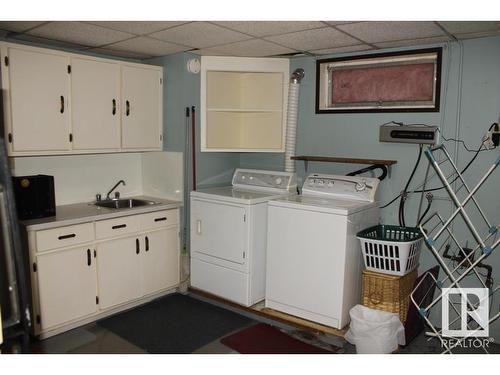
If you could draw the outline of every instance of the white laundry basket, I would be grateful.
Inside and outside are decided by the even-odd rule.
[[[345,339],[350,343],[356,346],[356,352],[359,354],[388,354],[394,352],[398,347],[398,345],[405,345],[405,330],[403,324],[400,322],[398,314],[372,309],[362,305],[356,305],[350,311],[350,315],[351,321],[349,330],[346,332]]]
[[[357,236],[361,243],[361,248],[366,269],[373,271],[398,276],[403,276],[409,273],[418,267],[423,236],[418,228],[393,226],[389,225],[377,225],[364,230],[358,233]]]

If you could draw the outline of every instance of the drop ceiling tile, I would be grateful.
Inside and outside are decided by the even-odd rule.
[[[213,22],[219,25],[237,31],[254,36],[258,37],[275,35],[317,28],[325,27],[324,23],[317,21],[223,21],[221,22]]]
[[[211,48],[206,48],[208,49],[197,49],[190,51],[192,53],[203,56],[230,56],[230,54],[215,51]]]
[[[182,21],[91,21],[86,23],[92,24],[108,28],[137,35],[145,35],[162,30],[180,25],[186,23]]]
[[[204,54],[210,54],[210,52],[219,53],[226,55],[254,57],[261,57],[278,55],[296,52],[295,50],[285,47],[260,39],[253,39],[245,41],[223,45],[205,49]]]
[[[354,23],[361,22],[359,21],[323,21],[326,23],[333,26],[344,24]]]
[[[314,54],[320,55],[331,54],[344,53],[351,52],[368,50],[373,49],[371,46],[363,44],[359,44],[361,45],[356,45],[343,47],[331,48],[327,49],[323,49],[308,51]]]
[[[163,56],[188,50],[192,48],[186,46],[182,46],[170,43],[147,37],[135,37],[137,38],[130,39],[120,42],[112,44],[106,46],[107,49],[116,50],[126,51],[153,56]]]
[[[134,35],[97,26],[81,22],[64,22],[50,22],[35,28],[29,31],[28,34],[55,40],[69,42],[89,46],[100,46],[120,41],[133,37]]]
[[[44,21],[0,21],[0,29],[16,32],[22,32],[40,25],[44,23]]]
[[[439,24],[452,34],[462,34],[480,32],[496,30],[500,30],[500,21],[440,21]]]
[[[339,25],[335,27],[346,32],[366,42],[370,43],[383,42],[397,40],[414,39],[441,36],[446,34],[433,22],[405,21],[375,21],[373,22],[363,22],[351,24]]]
[[[139,53],[135,52],[125,51],[119,50],[115,50],[108,48],[92,48],[87,51],[92,52],[101,55],[125,58],[142,59],[154,57],[152,55]]]
[[[405,47],[403,46],[420,45],[442,43],[450,41],[450,38],[444,36],[442,37],[423,38],[417,39],[407,40],[391,41],[387,42],[375,43],[376,46],[380,48]]]
[[[194,22],[175,27],[162,31],[150,34],[150,36],[161,40],[183,45],[190,46],[194,48],[203,48],[235,42],[249,39],[252,37],[206,22]]]
[[[324,28],[302,31],[264,38],[269,41],[291,48],[302,51],[316,50],[358,44],[359,41],[339,31],[329,27]]]
[[[88,47],[83,45],[67,42],[49,39],[35,36],[27,34],[21,33],[22,34],[8,35],[6,40],[13,41],[22,41],[37,45],[38,46],[42,45],[59,48],[66,49],[78,50],[87,49]]]

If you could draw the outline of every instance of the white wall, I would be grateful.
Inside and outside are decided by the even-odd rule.
[[[142,172],[143,194],[147,196],[183,201],[183,153],[179,152],[147,152],[142,155]]]
[[[117,190],[124,196],[135,196],[145,194],[145,190],[149,195],[161,198],[173,199],[177,198],[175,194],[170,194],[173,186],[181,190],[179,194],[182,196],[182,155],[179,159],[178,153],[157,153],[156,158],[146,156],[144,164],[143,156],[149,153],[120,153],[118,154],[75,155],[13,158],[12,173],[17,176],[36,174],[46,174],[54,176],[55,184],[56,205],[61,205],[93,201],[98,192],[104,198],[107,191],[120,179],[125,180],[127,186],[120,186]],[[146,177],[146,183],[143,183],[143,164],[147,170]],[[153,191],[150,186],[154,178],[150,176],[155,176],[156,187]]]

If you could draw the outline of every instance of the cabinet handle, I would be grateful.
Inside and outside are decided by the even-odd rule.
[[[159,218],[155,218],[154,221],[156,222],[165,221],[168,219],[165,217],[161,217]]]
[[[146,252],[149,251],[149,239],[147,235],[145,238],[145,250]]]
[[[197,234],[200,235],[201,235],[202,232],[201,227],[201,220],[197,220]]]
[[[90,249],[87,249],[87,265],[90,266],[91,266],[91,253]]]
[[[130,103],[127,99],[126,101],[126,116],[129,116],[130,114]]]
[[[61,103],[60,112],[61,114],[64,113],[65,108],[64,101],[64,96],[61,95],[60,98],[60,105]]]
[[[73,234],[62,235],[58,237],[58,240],[62,240],[76,237],[76,234],[75,233],[71,233]]]
[[[112,99],[112,115],[116,115],[116,99]]]
[[[124,224],[119,224],[121,225],[116,225],[112,226],[112,228],[113,230],[118,229],[124,228],[128,225]]]
[[[139,239],[136,239],[136,254],[139,254],[140,250],[140,248]]]

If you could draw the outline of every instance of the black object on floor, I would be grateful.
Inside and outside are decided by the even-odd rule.
[[[184,354],[191,353],[197,349],[239,328],[245,327],[254,321],[233,312],[181,294],[173,294],[151,302],[147,304],[99,321],[98,324],[150,353],[177,354]]]

